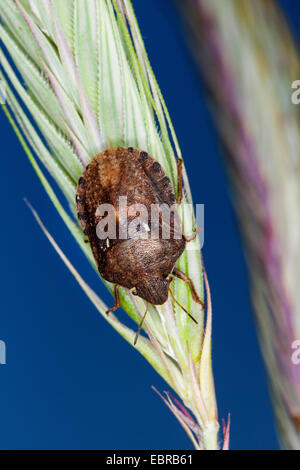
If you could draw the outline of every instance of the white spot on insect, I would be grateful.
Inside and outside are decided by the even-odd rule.
[[[108,249],[110,247],[110,243],[109,238],[106,238],[106,245]]]
[[[150,232],[150,229],[148,224],[144,223],[143,224],[143,228],[144,228],[146,232]]]

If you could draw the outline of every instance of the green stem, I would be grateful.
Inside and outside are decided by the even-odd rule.
[[[206,429],[203,430],[203,441],[204,449],[207,450],[220,450],[219,448],[218,439],[219,423],[217,422],[212,422],[214,423],[209,423],[209,424]]]

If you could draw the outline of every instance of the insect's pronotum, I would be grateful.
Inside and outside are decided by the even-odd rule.
[[[174,189],[169,179],[159,163],[144,151],[132,148],[111,148],[97,155],[86,168],[79,179],[76,194],[77,213],[79,222],[90,244],[100,275],[106,280],[115,284],[114,293],[115,303],[106,313],[121,307],[118,290],[119,286],[125,287],[151,304],[160,305],[167,302],[169,291],[172,295],[169,285],[172,279],[171,274],[181,279],[189,284],[193,299],[204,307],[195,289],[191,279],[187,275],[176,268],[175,264],[185,249],[186,243],[197,237],[198,229],[189,237],[180,232],[180,236],[174,236],[176,222],[180,221],[177,213],[169,220],[170,238],[164,239],[161,235],[163,221],[159,217],[159,234],[158,239],[151,239],[151,206],[156,204],[159,208],[165,205],[170,207],[182,201],[182,160],[178,160],[177,168],[178,174],[178,194],[176,198]],[[135,204],[142,204],[147,208],[149,216],[146,225],[148,234],[143,233],[143,237],[135,235],[126,239],[120,238],[118,229],[114,236],[100,239],[97,234],[97,225],[103,217],[97,212],[99,205],[110,204],[115,210],[114,215],[117,228],[120,223],[120,215],[118,211],[120,196],[126,197],[127,208]]]

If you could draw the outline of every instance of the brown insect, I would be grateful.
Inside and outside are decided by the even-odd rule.
[[[151,211],[151,205],[170,207],[182,201],[182,160],[178,160],[177,168],[178,172],[178,193],[177,200],[172,184],[160,164],[145,152],[132,148],[111,148],[97,155],[86,168],[78,182],[76,197],[77,213],[80,224],[89,241],[100,275],[106,280],[115,284],[114,292],[115,302],[113,307],[109,309],[107,313],[120,307],[118,288],[122,286],[133,290],[132,292],[152,304],[161,305],[168,299],[169,285],[172,279],[169,274],[176,276],[189,284],[194,300],[203,306],[189,277],[174,266],[185,249],[186,243],[196,237],[198,230],[189,237],[181,233],[178,237],[178,225],[182,226],[177,212],[173,212],[169,222],[170,237],[164,240],[161,235],[165,223],[159,209],[158,238],[152,240],[151,235],[153,217]],[[126,203],[127,223],[136,219],[137,214],[129,215],[132,204],[142,204],[147,208],[148,218],[139,232],[133,236],[126,239],[120,238],[119,231],[124,221],[121,217],[119,208],[120,196],[127,198]],[[113,208],[116,230],[115,234],[104,239],[100,239],[97,233],[97,226],[104,216],[98,211],[99,205],[110,204]]]

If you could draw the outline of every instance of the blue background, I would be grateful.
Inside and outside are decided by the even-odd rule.
[[[24,195],[30,200],[59,244],[86,279],[110,305],[112,299],[100,283],[50,203],[2,112],[0,116],[2,165],[2,195],[0,243],[2,247],[1,264],[1,299],[0,338],[7,343],[7,364],[0,366],[0,448],[8,449],[191,449],[191,444],[178,423],[151,388],[152,384],[161,391],[166,385],[144,360],[106,324],[87,299],[41,232],[23,201]],[[247,273],[235,217],[229,200],[227,182],[217,137],[194,66],[187,49],[178,19],[169,0],[134,0],[134,4],[152,64],[164,95],[177,132],[189,174],[194,200],[205,204],[205,237],[204,256],[212,290],[214,315],[213,336],[213,359],[220,418],[232,413],[231,449],[274,449],[278,447],[264,370],[257,342],[249,297]],[[296,31],[300,26],[299,0],[281,1]],[[198,149],[197,159],[188,156],[194,154],[195,145]]]

